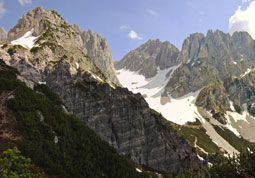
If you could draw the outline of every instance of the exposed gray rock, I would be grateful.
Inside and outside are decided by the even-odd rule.
[[[184,139],[177,136],[177,132],[164,120],[160,114],[151,111],[143,97],[139,94],[134,94],[123,88],[111,89],[108,84],[98,85],[96,81],[87,74],[75,76],[71,75],[68,69],[69,67],[59,63],[53,72],[48,75],[47,80],[49,87],[59,94],[68,108],[79,118],[85,122],[101,137],[121,153],[129,157],[138,164],[144,164],[158,170],[169,172],[176,173],[181,169],[185,170],[190,169],[194,170],[199,169],[200,165],[194,150]]]
[[[167,41],[163,42],[162,42],[158,39],[156,40],[150,40],[136,49],[130,52],[126,55],[119,62],[115,63],[116,70],[117,69],[121,69],[123,68],[128,69],[132,71],[140,71],[138,72],[148,78],[155,76],[157,73],[157,68],[160,68],[161,70],[174,66],[178,64],[177,58],[179,54],[179,50],[173,45]]]
[[[104,74],[108,78],[113,82],[118,85],[120,85],[120,84],[116,75],[115,69],[114,67],[112,54],[108,44],[107,40],[96,33],[91,31],[92,30],[84,31],[77,25],[72,25],[75,30],[80,34],[83,41],[84,47],[84,52],[92,59],[99,69],[101,69]]]
[[[166,87],[166,91],[170,93],[174,97],[180,97],[184,95],[202,88],[207,85],[210,79],[224,80],[230,76],[235,76],[237,77],[243,74],[249,68],[254,68],[254,62],[255,57],[254,52],[254,41],[247,32],[242,32],[234,33],[232,37],[230,35],[217,30],[213,33],[210,29],[206,36],[198,33],[193,34],[188,37],[184,42],[182,50],[180,55],[180,59],[183,63],[181,68],[180,68],[173,74],[168,83]]]
[[[24,35],[28,31],[34,29],[33,35],[38,37],[35,41],[38,47],[31,49],[33,56],[30,56],[31,63],[37,63],[37,68],[39,68],[43,71],[47,68],[52,68],[52,63],[56,62],[56,60],[64,56],[67,63],[71,64],[70,68],[74,74],[79,69],[85,71],[90,71],[95,74],[101,76],[101,78],[107,80],[107,82],[119,85],[113,64],[112,55],[107,42],[105,38],[103,38],[97,34],[90,31],[83,31],[76,25],[70,25],[54,10],[48,10],[41,7],[35,9],[30,11],[21,17],[17,25],[12,28],[8,34],[10,41],[18,38]]]
[[[130,157],[135,163],[143,164],[162,171],[176,173],[181,169],[188,170],[197,170],[201,166],[194,149],[182,138],[178,136],[176,132],[162,117],[162,116],[151,111],[148,105],[140,94],[135,95],[127,90],[119,87],[115,89],[109,86],[112,82],[107,83],[110,79],[105,78],[100,69],[95,65],[96,61],[100,63],[101,58],[91,59],[87,53],[91,52],[92,58],[98,55],[103,57],[107,60],[102,67],[112,66],[111,57],[106,40],[91,32],[86,32],[83,39],[74,28],[65,21],[53,10],[49,11],[39,7],[25,15],[20,19],[18,24],[10,31],[9,36],[10,40],[21,37],[24,33],[34,28],[34,36],[39,36],[36,40],[37,46],[29,50],[19,46],[8,45],[4,49],[0,48],[0,53],[7,62],[13,66],[17,67],[21,74],[25,77],[35,82],[46,82],[63,100],[69,111],[85,122],[101,137],[120,152],[120,153]],[[164,59],[159,56],[155,60],[157,66],[164,68]],[[179,53],[174,49],[174,53],[169,52],[169,56],[176,55]],[[175,61],[169,62],[169,64],[167,59],[166,63],[171,66]],[[86,48],[84,48],[84,41],[86,41]],[[108,51],[104,56],[104,51]],[[165,45],[170,46],[167,42]]]
[[[7,41],[7,36],[8,34],[2,26],[0,29],[0,42]]]

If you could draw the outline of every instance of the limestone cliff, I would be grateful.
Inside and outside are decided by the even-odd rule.
[[[0,29],[0,42],[7,41],[7,36],[8,34],[2,26]]]
[[[193,148],[182,138],[179,137],[174,129],[163,119],[161,115],[152,111],[144,99],[140,94],[134,94],[126,89],[118,87],[115,90],[106,84],[99,84],[87,74],[72,76],[68,70],[68,66],[59,63],[54,71],[49,74],[46,81],[49,87],[59,94],[68,108],[79,118],[85,122],[102,138],[115,148],[122,154],[127,156],[137,163],[146,165],[155,169],[167,172],[177,173],[181,169],[190,169],[194,170],[198,169],[200,165]]]
[[[148,78],[155,76],[157,73],[157,68],[161,69],[162,70],[173,66],[177,64],[178,64],[178,62],[177,58],[179,54],[179,50],[173,45],[167,41],[163,42],[162,42],[159,39],[155,40],[150,40],[136,49],[128,53],[128,54],[124,56],[122,60],[116,63],[115,64],[116,69],[120,69],[124,68],[133,71],[140,71],[138,72]]]
[[[6,45],[0,48],[0,56],[9,64],[16,67],[24,77],[40,83],[44,82],[59,95],[69,110],[89,126],[101,137],[116,149],[120,153],[129,157],[135,162],[139,164],[144,164],[155,169],[166,172],[176,173],[182,169],[187,170],[198,170],[201,165],[195,151],[183,138],[178,136],[175,130],[164,120],[162,116],[150,110],[147,103],[140,94],[136,95],[126,89],[121,88],[115,85],[111,78],[107,73],[111,70],[112,65],[111,56],[108,49],[106,41],[97,35],[90,32],[84,32],[84,36],[77,32],[77,29],[70,25],[54,10],[48,10],[38,7],[22,17],[19,22],[9,33],[9,39],[15,39],[21,37],[28,31],[34,28],[32,36],[38,37],[34,41],[35,46],[29,49],[20,45]],[[98,66],[95,64],[100,62],[100,56],[95,60],[92,58],[98,55],[106,58],[105,66]],[[103,67],[111,67],[103,72]]]
[[[115,84],[120,85],[120,84],[116,75],[114,66],[113,62],[113,58],[107,40],[96,33],[91,31],[92,30],[85,31],[81,29],[78,25],[73,25],[73,27],[80,35],[83,41],[84,47],[84,52],[93,59],[94,63],[100,68],[107,78],[108,78],[115,83]]]

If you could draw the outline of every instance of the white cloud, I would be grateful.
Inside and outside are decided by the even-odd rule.
[[[0,15],[2,15],[6,13],[7,11],[4,7],[4,2],[0,2]]]
[[[125,30],[129,28],[129,26],[127,25],[121,25],[120,28],[120,30]]]
[[[32,0],[18,0],[19,3],[23,6],[25,6],[27,4],[32,4]]]
[[[130,37],[128,38],[141,40],[144,39],[138,35],[134,30],[131,30],[128,35]]]
[[[160,16],[158,14],[158,13],[151,9],[147,11],[149,12],[148,13],[153,16],[156,17]]]
[[[252,1],[248,7],[244,10],[241,9],[241,6],[239,6],[234,15],[229,18],[229,30],[232,35],[235,31],[247,31],[255,40],[255,1]]]

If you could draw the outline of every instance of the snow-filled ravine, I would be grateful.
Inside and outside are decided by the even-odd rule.
[[[151,78],[146,79],[143,75],[141,75],[137,72],[130,71],[125,69],[117,70],[117,76],[120,82],[123,86],[127,88],[134,93],[141,93],[144,97],[148,103],[150,107],[160,113],[167,119],[178,124],[182,125],[189,121],[194,122],[196,117],[197,119],[203,118],[199,114],[195,105],[195,101],[199,91],[194,93],[190,93],[182,97],[175,99],[170,97],[170,101],[165,104],[161,104],[161,95],[164,90],[164,88],[169,80],[172,74],[179,66],[175,66],[164,70],[157,70],[157,75]],[[170,71],[171,73],[166,78],[166,76]]]
[[[16,45],[20,45],[26,48],[31,49],[34,45],[34,40],[38,37],[36,37],[32,35],[34,31],[34,29],[31,29],[31,30],[27,32],[21,37],[15,40],[11,41],[11,44]]]

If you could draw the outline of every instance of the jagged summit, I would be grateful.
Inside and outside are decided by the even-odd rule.
[[[179,50],[173,45],[169,42],[168,41],[162,42],[158,39],[154,40],[148,40],[147,42],[136,49],[130,52],[126,55],[124,56],[122,60],[115,64],[116,69],[119,69],[124,68],[133,71],[140,71],[138,72],[148,78],[155,76],[157,73],[158,68],[161,70],[171,67],[177,64],[178,63],[177,58],[179,54]]]
[[[213,141],[228,152],[232,154],[237,147],[232,147],[234,143],[223,135],[218,129],[214,130],[215,125],[225,129],[228,129],[237,136],[241,136],[251,141],[255,140],[252,130],[255,126],[253,119],[255,118],[255,109],[254,105],[255,99],[254,95],[255,87],[255,42],[247,32],[236,32],[231,35],[218,30],[213,31],[209,30],[206,35],[199,33],[194,33],[188,36],[184,41],[180,53],[174,58],[169,58],[165,57],[164,60],[173,61],[178,61],[172,66],[167,68],[167,70],[158,72],[155,76],[156,65],[146,58],[146,54],[151,57],[153,53],[148,52],[149,46],[160,43],[159,40],[153,41],[149,41],[129,53],[120,61],[116,65],[118,68],[119,78],[121,83],[135,93],[141,93],[152,108],[159,112],[170,121],[184,125],[188,122],[195,122],[197,118],[202,124],[202,126]],[[163,47],[158,45],[157,51],[161,51]],[[150,75],[144,71],[144,65],[148,70]]]
[[[48,10],[44,8],[41,6],[38,7],[32,10],[28,11],[28,13],[23,15],[19,20],[17,24],[12,28],[10,30],[8,34],[8,39],[11,41],[16,39],[22,36],[28,31],[29,31],[33,28],[34,28],[34,32],[33,35],[36,36],[40,36],[45,27],[43,22],[44,20],[48,20],[52,23],[56,24],[57,23],[62,22],[65,20],[54,10]]]
[[[116,74],[114,66],[112,54],[108,44],[107,40],[91,30],[85,31],[81,29],[78,25],[72,25],[73,27],[76,31],[81,37],[83,41],[84,51],[86,53],[92,58],[95,63],[102,71],[106,76],[106,77],[111,79],[114,83],[119,85],[120,84],[116,76]]]
[[[76,25],[71,25],[67,22],[54,10],[50,10],[44,9],[41,5],[21,17],[16,25],[12,28],[8,34],[8,40],[14,45],[18,44],[31,50],[30,62],[34,63],[34,60],[38,58],[43,59],[35,64],[43,71],[47,68],[48,70],[55,66],[51,65],[66,56],[64,61],[70,65],[70,69],[74,74],[79,69],[82,71],[89,71],[97,75],[103,80],[105,80],[110,83],[119,85],[119,82],[116,76],[111,52],[106,39],[91,31],[86,32]],[[28,41],[27,37],[28,35],[32,41]],[[24,39],[27,42],[24,44]]]
[[[40,84],[46,84],[60,96],[68,110],[84,122],[120,153],[127,156],[137,164],[144,164],[158,170],[166,172],[178,173],[181,169],[186,170],[197,170],[201,167],[201,162],[198,158],[194,149],[182,138],[177,133],[164,119],[161,115],[151,110],[141,94],[136,95],[124,88],[114,85],[115,72],[113,66],[111,53],[106,40],[90,30],[84,31],[76,25],[70,25],[53,10],[47,10],[40,7],[30,11],[20,19],[17,25],[11,30],[9,35],[12,39],[9,44],[3,44],[0,48],[0,55],[6,63],[16,67],[25,81],[29,79]],[[178,54],[178,50],[169,44],[156,41],[155,46],[160,45],[164,47],[163,52],[152,52],[154,57],[155,65],[159,66],[165,60],[158,55],[164,52],[170,56]],[[24,43],[25,37],[29,37],[31,46]],[[35,85],[29,85],[32,89]]]

